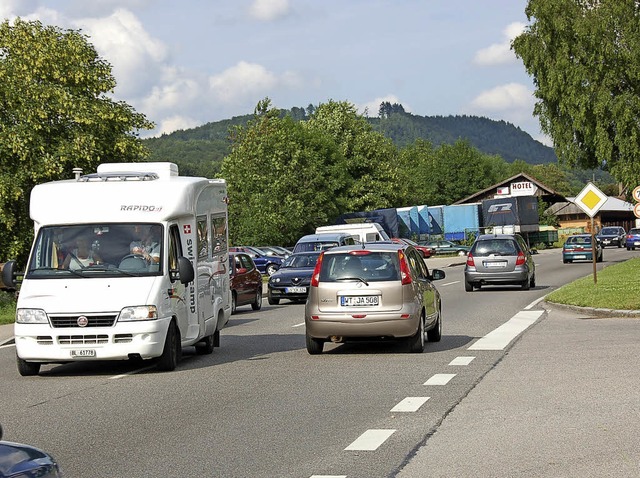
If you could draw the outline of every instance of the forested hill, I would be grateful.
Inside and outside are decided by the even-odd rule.
[[[483,153],[501,156],[505,161],[510,163],[517,159],[533,164],[555,163],[557,160],[553,149],[535,140],[527,133],[509,123],[475,116],[444,116],[424,117],[403,112],[394,112],[379,118],[368,118],[373,128],[388,137],[400,148],[414,143],[416,139],[424,139],[437,146],[443,143],[451,144],[463,138]],[[254,115],[246,115],[209,123],[192,129],[182,130],[156,138],[142,140],[152,153],[148,161],[164,161],[179,162],[181,174],[190,175],[203,175],[207,177],[216,177],[220,170],[221,161],[230,152],[229,129],[233,126],[246,124]],[[290,111],[283,111],[283,114],[290,114],[297,119],[306,119],[306,111],[301,108],[294,108]]]
[[[396,113],[383,118],[373,118],[369,120],[374,126],[374,128],[393,140],[397,146],[403,147],[413,143],[418,138],[425,139],[436,145],[447,143],[451,144],[460,139],[466,140],[483,153],[501,156],[506,162],[510,163],[518,159],[530,164],[544,164],[557,162],[557,158],[553,149],[533,139],[529,134],[510,123],[474,116],[440,116],[424,117],[407,113]]]

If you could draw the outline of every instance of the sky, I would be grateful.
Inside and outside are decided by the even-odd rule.
[[[510,41],[527,26],[524,0],[93,0],[0,0],[0,17],[10,20],[19,17],[66,29],[82,30],[104,60],[110,63],[117,83],[113,99],[126,102],[156,125],[155,130],[139,132],[145,138],[252,113],[260,100],[269,97],[273,107],[287,109],[336,101],[348,101],[361,113],[375,118],[381,101],[402,104],[405,110],[419,116],[475,115],[510,122],[549,146],[551,141],[541,134],[538,119],[532,114],[535,101],[533,81],[510,48]]]

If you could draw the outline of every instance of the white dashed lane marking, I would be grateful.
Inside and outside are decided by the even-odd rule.
[[[453,360],[448,364],[451,366],[465,366],[470,364],[475,358],[476,357],[470,356],[459,356]]]
[[[370,429],[365,432],[345,449],[349,451],[373,451],[378,449],[396,430],[394,429]]]
[[[503,350],[510,342],[531,325],[537,321],[544,311],[539,310],[537,311],[520,311],[508,321],[481,338],[467,349],[469,350]]]
[[[456,374],[435,374],[424,383],[424,385],[446,385],[451,379],[455,377]]]
[[[431,397],[407,397],[400,402],[394,407],[389,411],[394,412],[415,412]]]

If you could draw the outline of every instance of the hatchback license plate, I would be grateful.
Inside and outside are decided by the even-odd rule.
[[[500,261],[502,262],[486,262],[484,263],[485,267],[490,268],[502,268],[506,267],[507,263],[504,261]]]
[[[82,349],[80,350],[72,350],[70,351],[71,355],[71,357],[95,357],[97,352],[93,349]]]
[[[379,296],[340,296],[340,302],[341,306],[375,306],[379,305]]]
[[[288,287],[286,288],[285,289],[285,293],[295,294],[306,293],[307,291],[306,287]]]

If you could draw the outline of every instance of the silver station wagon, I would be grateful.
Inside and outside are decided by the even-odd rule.
[[[430,273],[424,261],[414,246],[385,242],[331,248],[321,253],[312,275],[308,299],[305,308],[306,341],[307,351],[311,354],[321,354],[326,341],[337,343],[361,340],[401,340],[406,342],[411,353],[422,353],[427,341],[440,341],[442,330],[441,302],[439,293],[432,281],[445,278],[445,272],[436,268]]]

